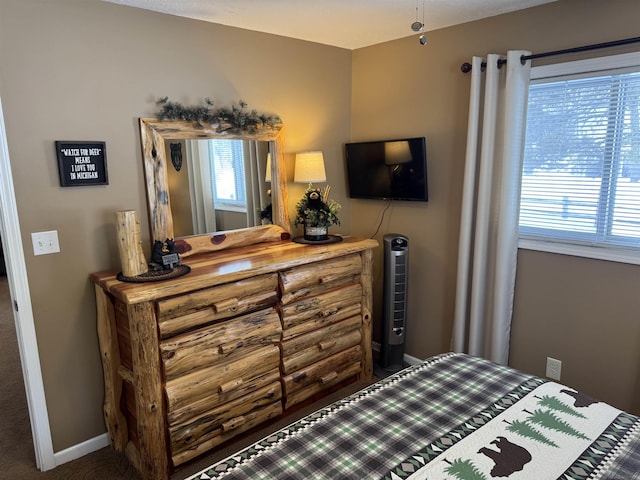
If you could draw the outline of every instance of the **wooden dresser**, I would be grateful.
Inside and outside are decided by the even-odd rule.
[[[116,271],[91,274],[96,290],[98,331],[105,381],[104,417],[113,449],[126,454],[146,480],[165,480],[176,467],[259,424],[287,412],[288,408],[347,379],[371,379],[372,248],[378,246],[375,240],[346,238],[341,243],[309,246],[286,241],[264,243],[190,257],[183,262],[191,267],[191,273],[175,279],[145,283],[126,283],[116,280]]]

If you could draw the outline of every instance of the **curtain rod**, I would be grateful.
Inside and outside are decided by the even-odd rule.
[[[521,61],[523,64],[528,60],[565,54],[574,53],[618,46],[626,45],[640,42],[640,37],[634,37],[625,39],[601,43],[547,52],[536,54],[521,56]],[[461,65],[461,71],[466,74],[472,70],[472,65],[466,62]],[[498,62],[498,68],[507,63],[507,59],[500,59]],[[486,62],[482,62],[482,68],[486,67]]]

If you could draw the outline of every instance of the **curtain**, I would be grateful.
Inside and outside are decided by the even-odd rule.
[[[247,215],[247,227],[262,225],[261,211],[270,201],[268,190],[270,179],[266,179],[267,157],[269,150],[269,146],[268,142],[254,141],[243,141],[245,172]]]
[[[212,182],[213,177],[211,169],[211,163],[209,149],[209,140],[195,140],[193,141],[186,141],[186,149],[187,171],[189,182],[189,190],[190,194],[193,231],[194,234],[201,234],[217,231],[215,211],[215,205]]]
[[[505,57],[495,54],[487,55],[486,70],[482,71],[483,58],[473,57],[472,68],[470,102],[460,231],[455,312],[451,349],[488,359],[506,365],[509,357],[509,346],[517,256],[519,192],[524,143],[530,62],[521,63],[521,56],[531,54],[525,51],[509,51],[506,57],[508,63],[499,68],[497,61]]]

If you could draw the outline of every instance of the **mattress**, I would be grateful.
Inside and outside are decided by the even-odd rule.
[[[315,412],[192,476],[188,480],[223,479],[335,479],[487,480],[495,478],[538,480],[552,479],[591,480],[640,480],[640,419],[563,385],[465,354],[448,353],[433,357],[420,364],[411,366],[352,395]]]

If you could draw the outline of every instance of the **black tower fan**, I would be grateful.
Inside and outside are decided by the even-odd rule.
[[[381,367],[388,372],[394,372],[403,368],[403,363],[406,332],[409,245],[408,238],[399,234],[388,234],[383,237],[384,257],[383,325],[381,348]]]

